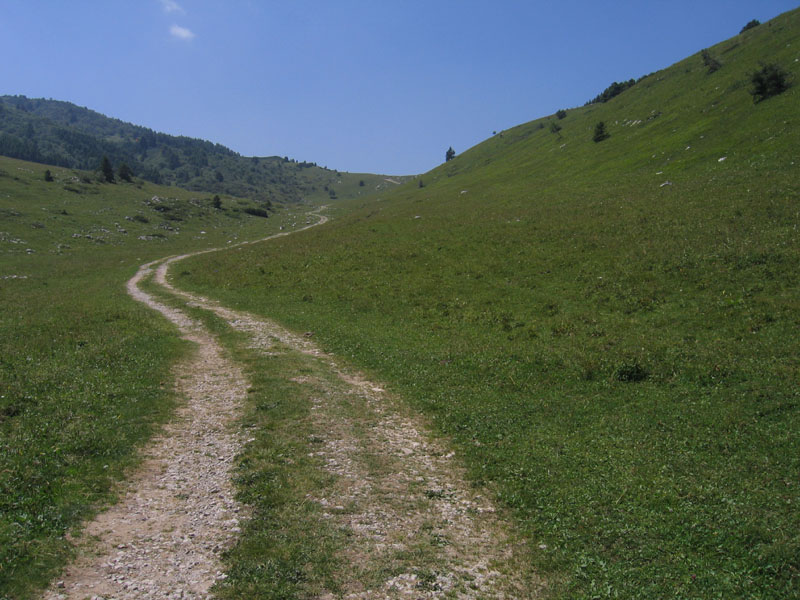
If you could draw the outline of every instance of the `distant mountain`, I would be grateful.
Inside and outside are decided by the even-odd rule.
[[[299,162],[283,157],[244,157],[222,145],[194,138],[168,135],[106,116],[92,110],[68,102],[45,99],[33,99],[22,96],[0,96],[0,155],[63,167],[90,170],[99,168],[104,155],[109,158],[114,168],[126,163],[135,176],[156,183],[176,185],[191,190],[247,197],[266,203],[270,202],[293,203],[313,195],[329,194],[335,199],[335,185],[354,178],[363,186],[365,178],[372,188],[383,183],[383,177],[339,173],[309,162]]]

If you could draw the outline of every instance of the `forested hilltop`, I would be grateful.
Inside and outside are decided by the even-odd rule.
[[[261,202],[295,203],[313,195],[337,198],[337,185],[354,188],[352,178],[360,188],[374,189],[385,184],[383,176],[345,174],[306,162],[300,162],[284,157],[244,157],[223,145],[184,136],[172,136],[106,116],[92,110],[68,102],[6,95],[0,97],[0,155],[67,168],[90,170],[99,168],[106,155],[116,171],[124,164],[133,175],[154,183],[176,185],[190,190],[252,198]]]

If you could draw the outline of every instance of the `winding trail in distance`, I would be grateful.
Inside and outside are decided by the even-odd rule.
[[[349,543],[342,555],[348,566],[340,592],[322,594],[321,599],[424,598],[536,598],[544,585],[526,567],[529,549],[513,537],[489,498],[468,484],[452,450],[427,433],[422,420],[386,393],[383,387],[338,365],[335,358],[317,348],[307,337],[294,334],[271,321],[225,307],[212,300],[176,289],[166,278],[171,263],[217,248],[168,258],[143,265],[127,285],[130,295],[166,316],[198,350],[175,370],[178,388],[187,399],[175,418],[145,451],[146,460],[128,484],[121,501],[86,526],[86,538],[97,540],[47,593],[46,599],[209,598],[211,586],[224,577],[218,555],[235,541],[240,519],[247,517],[247,509],[236,503],[231,478],[232,461],[245,442],[233,424],[241,412],[248,385],[240,367],[228,359],[214,336],[182,311],[162,304],[137,286],[142,279],[153,275],[156,284],[189,304],[213,312],[247,337],[254,352],[290,352],[324,367],[325,376],[308,377],[311,368],[300,371],[290,379],[313,390],[312,411],[317,441],[313,452],[333,481],[320,496],[305,499],[320,504],[325,519],[347,533]],[[327,222],[318,210],[313,214],[320,220],[297,231]],[[284,231],[264,240],[290,234]]]

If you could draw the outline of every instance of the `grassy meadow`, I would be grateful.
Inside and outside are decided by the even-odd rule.
[[[476,483],[494,488],[535,550],[535,563],[557,598],[800,598],[800,431],[798,335],[800,304],[798,84],[800,68],[800,11],[793,11],[708,49],[722,67],[711,73],[700,53],[645,78],[608,103],[588,105],[504,131],[397,190],[334,205],[332,223],[232,253],[208,254],[190,259],[174,270],[174,282],[237,307],[272,317],[299,331],[312,331],[320,344],[384,381],[452,439]],[[783,94],[755,104],[749,90],[750,76],[765,61],[787,69],[794,85]],[[597,144],[591,136],[601,120],[611,137]]]
[[[174,327],[127,296],[124,285],[142,262],[194,248],[225,245],[239,239],[258,239],[289,223],[290,216],[279,213],[267,219],[243,211],[258,206],[250,201],[223,196],[218,210],[211,196],[147,184],[98,184],[91,174],[49,166],[54,181],[45,181],[46,166],[0,157],[0,598],[29,598],[49,580],[70,554],[68,539],[81,521],[113,498],[113,485],[135,461],[135,449],[170,415],[175,403],[170,367],[189,346],[176,338]]]

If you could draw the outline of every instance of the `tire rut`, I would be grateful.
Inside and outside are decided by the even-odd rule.
[[[233,461],[241,446],[240,436],[231,427],[240,414],[247,383],[239,367],[226,358],[219,344],[203,327],[179,310],[163,305],[138,288],[138,283],[152,271],[153,262],[142,266],[128,284],[128,291],[133,297],[161,313],[176,325],[184,338],[197,344],[190,358],[175,367],[176,388],[185,400],[173,419],[143,452],[143,462],[131,479],[122,486],[119,502],[87,524],[80,545],[80,557],[44,595],[47,600],[95,598],[207,598],[212,585],[225,576],[221,571],[220,553],[236,539],[239,522],[246,512],[235,500],[231,476]]]
[[[271,321],[223,306],[219,302],[175,288],[167,278],[168,269],[184,256],[169,259],[157,268],[154,278],[159,285],[192,306],[211,311],[250,340],[249,348],[268,354],[284,351],[297,352],[324,367],[328,377],[310,377],[299,372],[292,380],[311,387],[315,429],[315,455],[336,480],[323,497],[307,497],[322,506],[323,517],[345,531],[351,542],[343,554],[348,566],[342,593],[321,596],[322,600],[385,598],[536,598],[545,587],[526,565],[529,549],[510,533],[492,502],[471,487],[452,450],[429,434],[421,419],[393,399],[383,387],[339,365],[334,356],[320,350],[308,336],[293,333]]]
[[[324,368],[325,376],[309,377],[299,373],[291,380],[311,386],[315,438],[311,453],[333,477],[323,496],[305,498],[320,505],[322,517],[346,533],[349,543],[341,556],[347,566],[339,591],[320,595],[321,600],[383,598],[537,598],[544,586],[527,567],[529,549],[512,535],[490,500],[471,487],[452,450],[429,434],[424,423],[377,384],[340,366],[334,357],[320,350],[308,337],[295,334],[265,319],[230,309],[214,301],[174,288],[166,277],[170,265],[197,252],[143,265],[127,286],[131,295],[175,322],[184,337],[197,343],[198,351],[190,361],[177,367],[176,376],[188,402],[147,451],[145,463],[128,484],[123,499],[88,525],[85,536],[99,540],[44,597],[48,600],[82,598],[207,598],[212,585],[224,577],[219,560],[220,552],[233,543],[246,510],[235,502],[230,469],[242,443],[230,426],[239,415],[248,385],[239,367],[226,358],[216,339],[180,310],[161,304],[138,288],[138,282],[149,274],[166,291],[191,306],[209,310],[246,335],[255,352],[296,352]]]

